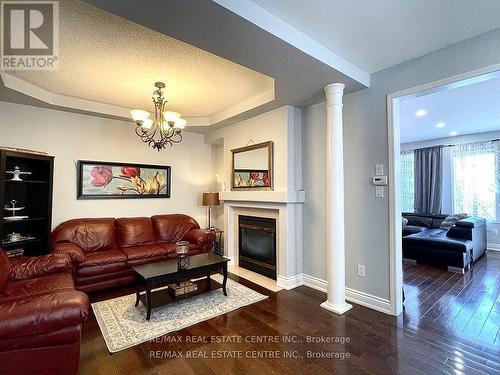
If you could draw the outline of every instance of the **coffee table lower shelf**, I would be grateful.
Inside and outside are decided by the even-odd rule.
[[[197,285],[197,290],[193,292],[187,293],[179,296],[173,297],[170,294],[167,287],[162,288],[157,290],[152,290],[150,294],[151,296],[151,309],[158,307],[163,306],[169,303],[188,298],[204,293],[219,289],[223,289],[223,285],[220,283],[210,278],[210,284],[208,283],[207,278],[196,280],[191,281]],[[138,306],[139,300],[146,308],[148,307],[147,300],[147,296],[146,292],[141,292],[136,300],[136,306]]]

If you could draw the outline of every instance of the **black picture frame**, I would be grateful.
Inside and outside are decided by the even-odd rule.
[[[119,162],[95,161],[89,160],[77,160],[77,199],[80,200],[103,199],[146,199],[171,198],[171,167],[163,165],[143,164]],[[129,168],[140,168],[141,171],[149,169],[161,170],[165,171],[166,180],[166,185],[163,193],[151,194],[118,194],[85,194],[83,185],[84,181],[83,174],[85,165],[108,167]]]

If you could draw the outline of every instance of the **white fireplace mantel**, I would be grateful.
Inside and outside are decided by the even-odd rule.
[[[221,201],[235,201],[258,202],[265,202],[286,204],[291,203],[305,203],[305,193],[302,189],[302,191],[224,191],[219,193]]]

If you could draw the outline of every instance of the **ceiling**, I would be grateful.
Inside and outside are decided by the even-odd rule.
[[[205,133],[286,105],[302,106],[325,100],[323,89],[329,83],[340,82],[345,84],[345,94],[365,88],[369,85],[370,78],[368,74],[251,2],[230,0],[229,5],[218,4],[223,0],[150,0],[146,3],[141,0],[66,0],[60,2],[61,23],[60,70],[53,72],[1,72],[0,100],[106,117],[130,120],[128,109],[139,107],[147,110],[152,108],[150,100],[155,80],[166,80],[169,109],[181,112],[188,120],[186,131]],[[237,4],[244,4],[244,9],[228,9]]]
[[[132,109],[137,108],[152,110],[151,96],[154,89],[154,82],[163,81],[167,84],[166,91],[169,109],[182,113],[185,117],[206,117],[236,105],[274,88],[274,80],[265,75],[158,32],[152,30],[80,1],[66,0],[60,2],[60,50],[59,69],[55,71],[17,71],[15,76],[53,93],[82,98]]]
[[[0,100],[106,117],[130,120],[128,112],[131,108],[152,109],[151,98],[154,82],[160,80],[167,83],[168,109],[180,112],[188,119],[187,131],[205,133],[286,105],[307,106],[324,100],[324,86],[335,82],[345,83],[345,94],[370,87],[370,73],[488,31],[500,25],[500,3],[494,0],[460,1],[455,0],[427,1],[425,8],[419,0],[385,0],[383,4],[369,0],[348,1],[332,0],[301,1],[297,0],[147,0],[65,0],[60,2],[60,69],[53,72],[1,72]]]
[[[500,76],[490,79],[455,88],[442,90],[434,93],[400,101],[401,143],[406,143],[455,136],[455,131],[457,136],[500,130]],[[419,117],[415,114],[423,109],[426,113],[423,117]],[[445,127],[437,128],[437,123],[444,123]]]
[[[390,67],[500,27],[500,2],[496,0],[441,0],[437,1],[425,0],[385,0],[381,1],[367,0],[346,1],[342,0],[251,0],[364,70],[371,73]]]

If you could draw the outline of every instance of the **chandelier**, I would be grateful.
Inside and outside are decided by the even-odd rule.
[[[165,87],[165,83],[156,81],[155,85],[156,89],[153,93],[152,100],[154,104],[155,110],[153,119],[149,118],[151,113],[143,110],[132,110],[131,115],[137,125],[135,131],[144,143],[159,151],[168,145],[173,146],[173,144],[181,142],[182,138],[182,130],[186,124],[186,120],[181,118],[179,113],[171,111],[165,111],[165,105],[167,101],[164,97],[162,91]]]

